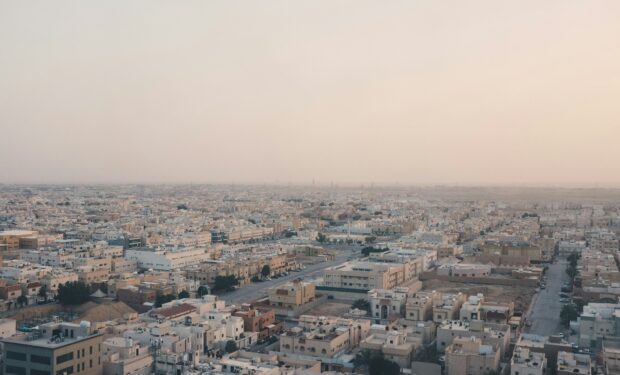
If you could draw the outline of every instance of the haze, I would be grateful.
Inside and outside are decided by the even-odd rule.
[[[619,1],[496,1],[331,1],[15,1],[0,2],[0,183],[112,183],[207,182],[325,184],[333,183],[418,184],[619,185],[620,133],[620,7]]]

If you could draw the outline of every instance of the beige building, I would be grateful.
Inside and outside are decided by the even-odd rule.
[[[153,366],[153,358],[147,347],[143,347],[138,343],[128,338],[114,337],[108,339],[103,342],[103,375],[147,375],[151,373]]]
[[[8,251],[15,250],[22,248],[36,248],[32,243],[38,244],[37,239],[39,233],[35,231],[25,230],[9,230],[0,232],[0,248]]]
[[[407,333],[403,330],[390,330],[381,325],[371,326],[370,334],[360,343],[360,348],[377,352],[382,353],[385,358],[396,363],[402,368],[410,368],[412,359],[415,352],[415,345],[407,340]]]
[[[295,281],[287,283],[270,290],[268,291],[270,305],[274,307],[293,309],[313,301],[315,298],[315,285],[312,283],[295,280]]]
[[[306,315],[302,315],[299,319],[300,326],[292,328],[280,336],[280,351],[286,353],[298,354],[326,358],[331,358],[348,350],[358,347],[362,340],[368,335],[370,328],[370,322],[367,320],[356,320],[333,317],[321,317]]]
[[[531,352],[528,348],[516,347],[511,360],[511,375],[544,375],[547,368],[547,361],[544,353]]]
[[[446,362],[446,375],[484,375],[499,368],[500,360],[500,352],[497,345],[487,345],[483,344],[481,339],[474,337],[458,337],[446,350],[445,360]]]
[[[78,324],[63,322],[54,322],[40,325],[37,331],[22,335],[15,336],[3,340],[4,374],[31,375],[47,375],[51,374],[62,375],[80,374],[87,375],[98,375],[102,374],[101,353],[102,333],[93,333],[88,322]]]
[[[433,319],[433,302],[440,297],[440,294],[434,291],[429,292],[416,292],[407,299],[405,317],[407,320],[418,321],[427,321]]]
[[[589,355],[585,354],[579,354],[568,352],[562,351],[558,353],[557,364],[557,375],[571,375],[578,374],[591,375],[591,359]]]
[[[461,337],[474,337],[482,339],[484,344],[497,345],[502,358],[507,351],[510,341],[511,333],[510,326],[506,324],[487,323],[479,320],[469,322],[453,321],[446,321],[437,328],[437,351],[442,352],[453,343],[456,338]]]
[[[516,257],[520,257],[535,261],[542,260],[542,251],[540,247],[527,241],[519,240],[487,240],[481,247],[482,254],[491,255],[495,254]]]
[[[437,323],[441,323],[447,320],[457,319],[459,316],[460,310],[463,304],[467,300],[467,295],[462,293],[455,294],[443,293],[434,298],[433,307],[433,321]]]

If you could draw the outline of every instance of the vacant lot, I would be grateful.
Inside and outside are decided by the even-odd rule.
[[[482,293],[487,301],[508,302],[515,302],[515,310],[520,311],[526,311],[530,303],[535,290],[531,287],[517,286],[500,286],[476,284],[449,282],[441,280],[428,280],[423,282],[423,291],[429,291],[433,290],[446,293],[456,293],[461,292],[470,295],[474,295],[478,293]]]
[[[351,303],[333,302],[325,302],[306,312],[305,314],[309,315],[328,316],[341,316],[346,313],[351,309]]]

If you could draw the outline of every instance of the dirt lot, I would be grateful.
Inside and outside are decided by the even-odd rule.
[[[328,301],[304,313],[308,315],[329,316],[341,316],[349,311],[351,307],[351,303],[332,302]]]
[[[79,306],[63,306],[58,303],[35,306],[31,306],[21,309],[15,310],[9,317],[16,320],[21,323],[26,322],[34,323],[48,321],[52,316],[57,315],[64,319],[73,314],[63,314],[66,313],[75,313],[77,316],[76,321],[85,320],[93,322],[105,321],[118,318],[122,318],[125,313],[136,312],[122,302],[107,302],[99,303],[89,302]]]
[[[434,290],[439,292],[454,293],[462,292],[471,295],[479,293],[483,293],[486,301],[509,302],[515,302],[515,311],[526,311],[534,293],[534,288],[521,286],[500,286],[451,282],[440,280],[428,280],[423,282],[423,291],[429,291]]]

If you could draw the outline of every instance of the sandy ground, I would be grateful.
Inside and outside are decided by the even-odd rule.
[[[327,316],[341,316],[348,312],[351,308],[351,304],[347,303],[333,302],[326,302],[319,305],[304,314],[310,315]]]
[[[54,315],[64,315],[63,312],[71,312],[77,315],[76,321],[86,320],[93,322],[105,321],[118,318],[122,318],[125,313],[136,312],[122,302],[107,302],[99,303],[89,302],[79,306],[63,306],[59,304],[49,304],[36,306],[32,306],[27,308],[15,310],[9,317],[16,320],[21,323],[24,322],[44,321]]]
[[[479,293],[483,293],[487,301],[508,302],[515,302],[515,311],[526,311],[531,301],[535,291],[533,287],[515,286],[500,286],[476,284],[448,282],[441,280],[428,280],[423,282],[423,291],[429,291],[434,290],[439,292],[454,293],[462,292],[471,295]]]

